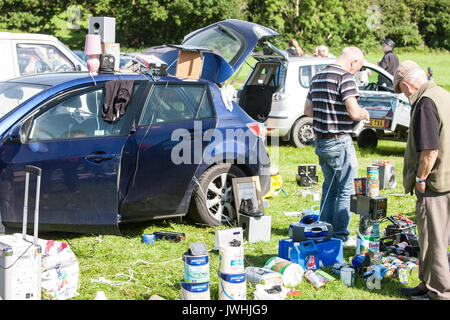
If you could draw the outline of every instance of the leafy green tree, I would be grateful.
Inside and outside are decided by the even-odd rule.
[[[424,4],[423,14],[419,22],[419,30],[427,46],[434,48],[443,48],[450,50],[450,0],[427,0]]]
[[[67,7],[69,0],[53,0],[49,6],[47,1],[37,0],[23,0],[19,1],[15,0],[0,0],[0,30],[4,31],[23,32],[29,32],[52,33],[54,30],[48,29],[51,18],[61,12]]]

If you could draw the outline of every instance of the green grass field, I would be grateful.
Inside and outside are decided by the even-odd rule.
[[[180,256],[189,249],[189,243],[203,241],[209,250],[214,247],[215,231],[226,226],[214,228],[190,224],[179,219],[173,219],[126,225],[121,228],[122,236],[103,235],[83,235],[67,233],[40,234],[41,239],[67,240],[76,255],[80,265],[80,281],[79,296],[74,300],[89,300],[94,298],[97,291],[101,290],[105,292],[108,299],[121,300],[145,300],[155,293],[167,299],[180,299],[181,295],[179,282],[183,277],[183,263]],[[278,255],[278,241],[288,237],[288,228],[291,223],[298,221],[298,218],[283,215],[285,211],[300,211],[318,203],[310,197],[303,198],[300,192],[305,189],[297,186],[295,179],[298,163],[319,163],[312,147],[297,149],[288,145],[283,145],[278,148],[269,147],[270,155],[279,157],[279,170],[283,179],[283,189],[287,194],[281,193],[269,200],[269,207],[265,209],[265,213],[272,216],[272,226],[271,241],[245,244],[245,266],[256,266],[261,267],[271,258]],[[398,182],[394,190],[380,192],[388,198],[388,215],[402,214],[414,220],[415,197],[402,195],[401,171],[405,144],[401,142],[380,141],[377,150],[357,151],[359,166],[359,176],[365,176],[367,166],[377,159],[389,160],[396,165]],[[354,286],[349,288],[339,280],[327,283],[325,287],[317,290],[305,279],[298,288],[302,296],[289,299],[314,300],[368,300],[403,299],[398,292],[402,285],[396,280],[381,284],[381,290],[368,290],[362,278],[357,277]],[[158,241],[148,246],[141,242],[142,235],[159,230],[182,232],[186,233],[186,240],[181,242]],[[219,256],[216,251],[209,251],[210,271],[211,299],[218,299],[218,280]],[[356,235],[359,224],[359,215],[353,214],[350,226],[351,235]],[[354,248],[344,248],[344,258],[349,264],[356,252]],[[254,284],[247,282],[247,299],[253,300]],[[410,277],[408,285],[418,285],[417,277]],[[319,185],[323,182],[322,172],[318,169]]]

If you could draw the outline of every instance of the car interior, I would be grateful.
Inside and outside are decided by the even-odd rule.
[[[256,66],[240,95],[239,100],[240,106],[254,119],[260,122],[264,122],[268,117],[271,110],[272,96],[281,86],[284,80],[284,76],[285,70],[283,66],[277,63],[258,63]]]

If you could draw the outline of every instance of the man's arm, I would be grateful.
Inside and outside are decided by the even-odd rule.
[[[312,118],[313,116],[313,105],[311,101],[307,99],[306,98],[304,109],[304,114],[307,116]]]
[[[389,59],[388,55],[385,54],[382,59],[382,60],[377,63],[378,66],[386,70],[387,66],[388,67],[389,64],[388,57]]]
[[[430,173],[432,169],[433,168],[438,155],[439,151],[438,149],[432,149],[428,150],[422,150],[420,153],[420,159],[418,168],[417,175],[420,179],[426,179]],[[420,193],[424,193],[426,188],[426,184],[422,183],[416,182],[416,188]]]
[[[350,116],[353,120],[367,120],[367,122],[370,118],[368,111],[365,109],[360,107],[355,97],[347,97],[349,98],[345,99],[345,104],[348,112]]]

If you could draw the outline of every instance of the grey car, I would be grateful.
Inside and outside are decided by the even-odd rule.
[[[268,136],[278,136],[284,141],[290,141],[294,146],[299,147],[312,144],[314,140],[314,134],[312,126],[312,118],[304,116],[304,105],[312,77],[319,71],[327,65],[334,62],[336,58],[298,57],[290,57],[284,52],[272,46],[272,52],[265,52],[254,54],[254,57],[257,61],[244,84],[238,92],[238,101],[242,108],[254,119],[265,123]],[[367,124],[364,129],[354,135],[358,140],[359,147],[376,146],[379,137],[387,137],[391,134],[404,135],[409,125],[409,102],[403,94],[399,95],[393,92],[392,76],[384,70],[373,64],[365,62],[363,69],[354,76],[359,86],[361,97],[359,101],[362,106],[368,109],[369,113],[374,120]]]

